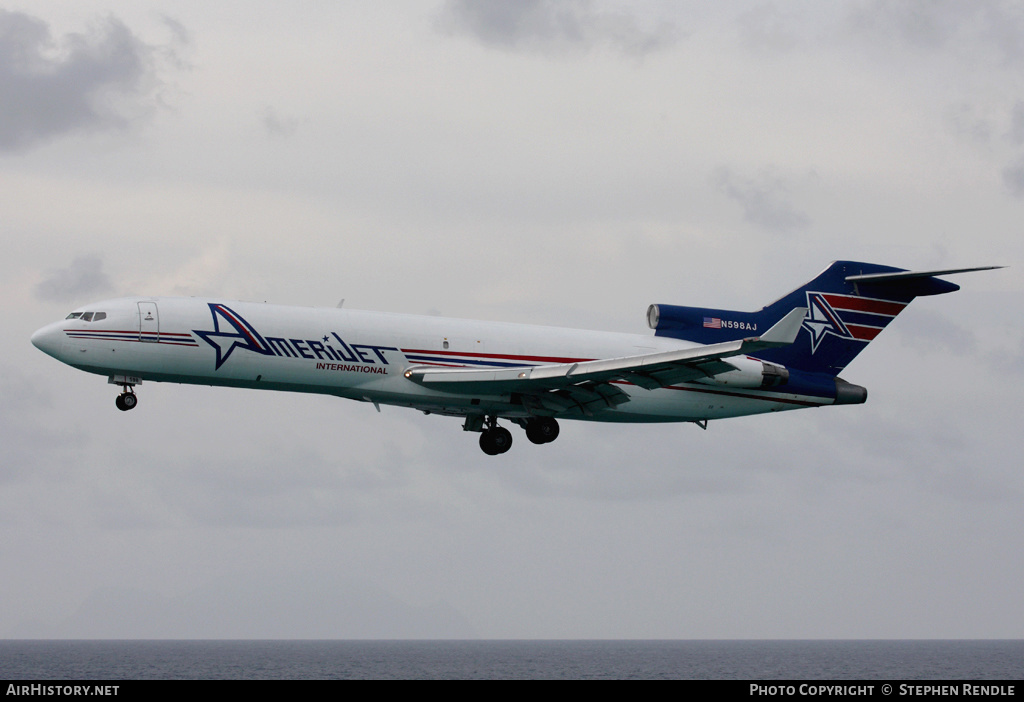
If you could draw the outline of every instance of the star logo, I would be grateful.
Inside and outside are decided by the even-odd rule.
[[[236,348],[255,352],[264,355],[273,355],[273,351],[255,329],[238,314],[223,304],[208,303],[213,319],[213,331],[192,330],[200,337],[216,350],[216,361],[215,370],[219,369],[228,359]]]
[[[822,293],[807,291],[807,307],[808,311],[803,322],[803,327],[807,329],[811,336],[811,353],[815,353],[819,346],[826,336],[831,335],[846,339],[853,339],[853,336]]]

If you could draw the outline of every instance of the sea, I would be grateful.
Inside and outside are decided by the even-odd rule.
[[[912,640],[908,641],[820,640],[481,640],[462,641],[434,640],[0,640],[0,681],[127,680],[536,679],[806,680],[983,680],[1016,681],[1024,679],[1024,640]]]

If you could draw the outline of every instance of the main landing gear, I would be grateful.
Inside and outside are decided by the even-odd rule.
[[[527,420],[523,425],[528,439],[535,444],[542,444],[552,442],[558,437],[560,429],[556,419],[549,417],[543,417]]]
[[[497,425],[497,416],[484,417],[477,415],[468,417],[464,429],[471,431],[481,431],[479,445],[484,452],[489,455],[497,455],[507,452],[511,447],[513,439],[510,431]],[[544,444],[555,440],[559,433],[559,426],[555,418],[545,417],[523,420],[519,419],[514,420],[525,429],[527,437],[533,444]]]
[[[115,403],[117,408],[122,411],[127,411],[135,408],[138,404],[138,400],[131,385],[124,385],[124,391],[116,398]]]
[[[506,452],[511,448],[512,442],[512,436],[508,429],[494,425],[494,426],[484,429],[481,435],[479,442],[481,448],[487,455],[498,455]]]

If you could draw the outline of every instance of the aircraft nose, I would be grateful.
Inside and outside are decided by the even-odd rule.
[[[32,344],[37,348],[50,356],[57,357],[62,343],[62,337],[61,324],[58,322],[46,326],[38,330],[32,334],[31,339]]]

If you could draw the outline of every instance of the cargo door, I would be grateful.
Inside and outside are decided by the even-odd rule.
[[[145,342],[159,342],[159,319],[157,306],[155,302],[138,302],[139,314],[139,340]]]

